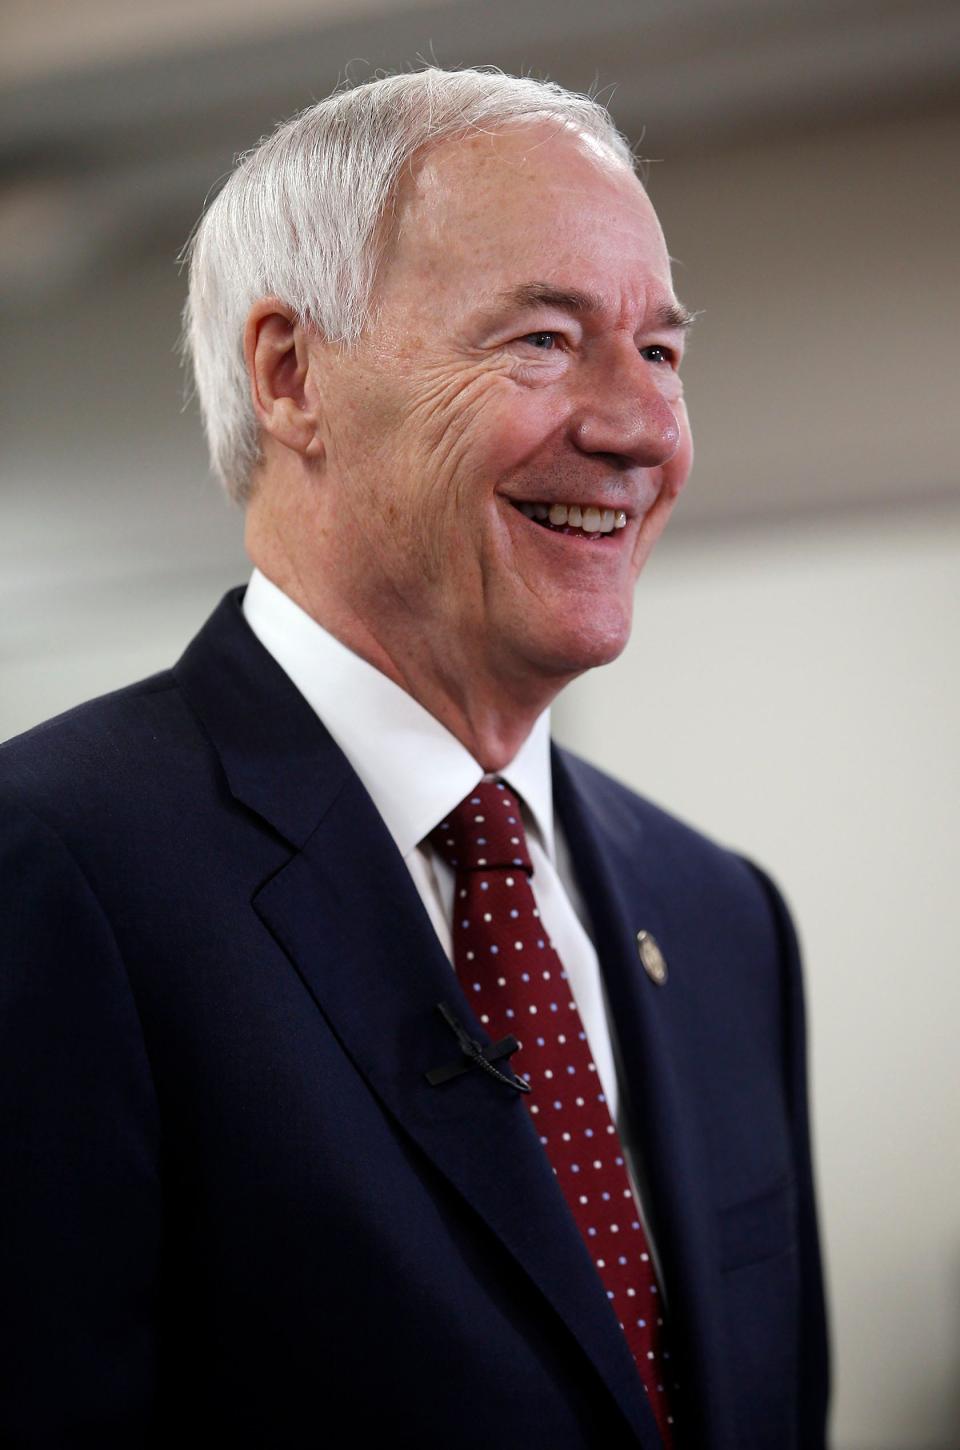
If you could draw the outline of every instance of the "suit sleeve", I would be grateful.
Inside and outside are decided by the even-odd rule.
[[[826,1423],[830,1391],[829,1342],[812,1161],[807,1064],[806,1018],[800,953],[796,934],[788,909],[776,886],[755,863],[749,863],[767,894],[778,933],[783,970],[784,1028],[784,1066],[794,1142],[794,1155],[799,1210],[798,1237],[801,1277],[800,1367],[798,1444],[806,1450],[822,1450],[826,1442]]]
[[[155,1374],[155,1301],[161,1230],[158,1109],[137,1010],[112,931],[85,875],[56,834],[18,805],[0,804],[0,1183],[0,1442],[6,1447],[132,1449],[147,1444]]]

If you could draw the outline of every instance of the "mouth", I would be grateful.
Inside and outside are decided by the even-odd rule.
[[[625,511],[590,505],[518,501],[510,499],[512,506],[532,522],[552,532],[585,539],[595,542],[607,539],[626,527],[627,517]]]

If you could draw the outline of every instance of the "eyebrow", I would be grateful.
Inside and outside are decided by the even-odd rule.
[[[529,282],[500,293],[497,300],[502,304],[519,308],[552,307],[575,314],[596,314],[604,310],[604,301],[598,294],[575,289],[559,288],[540,282]],[[688,330],[695,322],[697,314],[690,311],[678,300],[661,304],[655,311],[652,319],[653,325],[671,330]]]

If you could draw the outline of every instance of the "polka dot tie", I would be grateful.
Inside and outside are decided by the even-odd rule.
[[[493,1041],[512,1033],[521,1044],[510,1060],[513,1070],[531,1085],[524,1098],[543,1146],[634,1357],[665,1445],[672,1445],[672,1414],[668,1400],[669,1352],[664,1348],[663,1311],[645,1233],[637,1212],[620,1143],[563,966],[542,923],[530,883],[533,870],[516,797],[501,781],[485,780],[431,833],[431,843],[456,871],[453,924],[454,958],[458,979]]]

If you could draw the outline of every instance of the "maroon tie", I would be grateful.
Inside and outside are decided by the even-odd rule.
[[[512,1033],[521,1045],[510,1061],[515,1072],[531,1085],[525,1100],[555,1174],[634,1357],[665,1445],[671,1446],[673,1419],[667,1396],[669,1352],[664,1349],[663,1309],[646,1238],[630,1186],[623,1153],[564,968],[542,923],[530,883],[532,868],[517,799],[501,781],[484,781],[431,833],[431,841],[456,872],[453,921],[454,962],[458,978],[484,1027],[495,1041]]]

